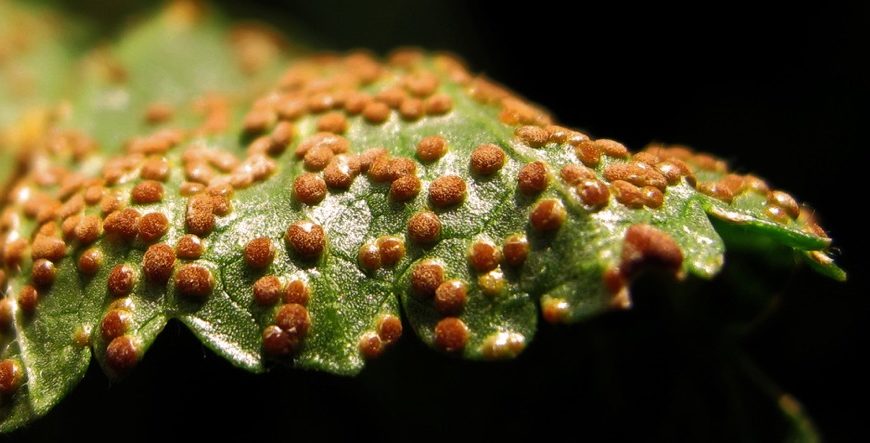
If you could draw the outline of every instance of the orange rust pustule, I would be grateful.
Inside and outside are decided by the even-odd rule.
[[[568,185],[576,185],[585,180],[591,180],[597,178],[593,171],[583,166],[574,164],[567,164],[560,171],[560,176]]]
[[[322,254],[326,246],[326,234],[321,226],[307,221],[300,221],[291,225],[286,232],[285,237],[286,241],[297,254],[304,259],[316,259]]]
[[[133,268],[126,264],[118,264],[110,271],[107,282],[107,287],[110,294],[115,298],[126,296],[132,292],[136,282],[136,274]]]
[[[394,178],[390,172],[390,168],[391,156],[384,154],[372,159],[371,163],[367,170],[367,175],[369,179],[375,182],[386,182],[390,181]]]
[[[277,123],[272,132],[269,139],[269,144],[266,150],[268,154],[274,157],[282,154],[293,139],[296,131],[294,125],[286,121],[282,121]]]
[[[697,184],[696,188],[699,192],[723,201],[727,203],[731,203],[734,197],[734,194],[730,188],[718,182],[702,182]]]
[[[769,195],[768,201],[772,204],[774,204],[784,209],[792,219],[799,217],[800,212],[800,207],[796,200],[790,195],[782,191],[772,191]]]
[[[371,332],[367,332],[360,337],[358,344],[359,352],[367,359],[371,359],[376,358],[382,354],[384,349],[384,345],[380,337],[375,333]]]
[[[435,292],[434,302],[436,310],[443,315],[454,315],[459,313],[465,305],[467,298],[467,288],[464,282],[457,280],[450,280],[440,284],[437,288]]]
[[[462,350],[467,343],[469,332],[467,326],[460,319],[453,317],[448,317],[439,321],[436,326],[434,338],[435,344],[438,348],[446,352],[454,352]]]
[[[496,246],[488,242],[479,241],[472,244],[469,253],[469,262],[476,271],[480,273],[488,272],[498,267],[501,260],[501,254]]]
[[[437,89],[439,85],[439,80],[434,74],[424,71],[420,71],[409,75],[404,78],[404,85],[407,91],[413,95],[419,97],[426,97],[432,95]]]
[[[535,161],[524,166],[520,171],[518,177],[518,188],[524,195],[535,195],[545,190],[549,183],[549,176],[547,167],[542,161]]]
[[[169,221],[164,214],[157,212],[153,212],[145,215],[140,219],[137,226],[139,239],[146,243],[152,243],[158,240],[168,232],[169,225]]]
[[[608,139],[599,139],[594,141],[595,146],[599,148],[605,155],[616,158],[627,158],[629,154],[628,149],[622,144],[616,141]]]
[[[147,160],[140,170],[140,177],[145,180],[151,180],[164,182],[168,179],[170,172],[169,162],[164,158],[160,157],[154,157]]]
[[[545,199],[537,204],[531,212],[529,217],[532,227],[537,230],[544,232],[551,232],[559,229],[566,219],[567,213],[563,205],[559,200],[551,199]]]
[[[3,261],[7,268],[13,268],[20,265],[24,255],[25,251],[28,246],[27,240],[23,238],[18,238],[6,244],[3,250]]]
[[[377,331],[378,335],[384,342],[391,343],[395,342],[401,337],[403,330],[403,326],[401,320],[397,317],[393,315],[385,315],[379,319],[377,326]]]
[[[15,393],[21,385],[23,378],[23,372],[18,362],[12,359],[5,359],[0,362],[0,394],[5,395],[11,395]]]
[[[390,192],[390,196],[394,201],[401,202],[409,201],[418,195],[421,189],[421,182],[415,175],[405,175],[391,182]]]
[[[215,223],[215,219],[213,201],[211,197],[205,194],[198,194],[191,197],[188,202],[185,219],[186,227],[189,233],[202,237],[207,236],[214,229]]]
[[[642,207],[646,200],[640,188],[628,182],[621,180],[616,180],[610,184],[617,201],[630,208],[636,209]]]
[[[408,226],[408,235],[410,239],[416,243],[425,245],[433,243],[439,238],[441,230],[441,223],[440,219],[435,213],[428,211],[423,211],[415,214],[409,219]]]
[[[521,234],[515,234],[506,239],[503,246],[503,254],[505,262],[509,265],[515,267],[522,265],[525,261],[529,252],[529,243],[526,237]]]
[[[279,301],[283,294],[283,286],[281,282],[276,276],[270,275],[259,278],[253,285],[253,297],[255,302],[261,306],[269,306],[273,305]]]
[[[321,132],[311,136],[300,143],[295,150],[295,155],[299,158],[304,158],[310,149],[316,146],[321,146],[329,148],[335,154],[339,154],[346,153],[350,147],[350,142],[342,136],[330,133]]]
[[[378,238],[377,245],[381,262],[383,266],[394,266],[405,256],[405,245],[401,238],[389,236]]]
[[[138,362],[139,356],[139,346],[136,339],[129,335],[123,335],[113,339],[107,347],[105,356],[106,361],[110,368],[117,372],[126,372],[135,367]]]
[[[20,309],[28,314],[32,314],[35,310],[37,306],[39,298],[39,293],[32,285],[24,285],[18,293],[17,302]]]
[[[279,309],[275,316],[275,324],[293,337],[301,338],[307,334],[311,325],[311,321],[308,310],[302,305],[290,303],[282,305]]]
[[[443,94],[435,94],[425,100],[423,104],[424,110],[427,115],[439,116],[446,114],[452,110],[453,106],[453,102],[449,95]]]
[[[34,284],[39,287],[46,288],[52,285],[56,279],[57,270],[53,262],[45,259],[38,259],[33,264],[31,272],[31,277]]]
[[[602,147],[591,140],[587,139],[574,144],[574,149],[576,157],[587,167],[594,167],[599,164],[603,153]]]
[[[109,342],[115,338],[124,335],[129,331],[132,321],[132,315],[128,310],[122,309],[110,309],[103,317],[100,324],[100,329],[101,335],[104,341]]]
[[[434,296],[437,289],[444,281],[444,269],[442,265],[438,263],[430,261],[425,261],[416,265],[413,269],[410,278],[410,284],[412,293],[418,296],[429,298]]]
[[[772,204],[765,207],[764,214],[769,218],[776,222],[783,224],[787,223],[790,219],[789,215],[786,210],[779,206],[774,204]]]
[[[306,173],[296,178],[293,185],[294,191],[294,196],[302,203],[310,205],[314,205],[321,202],[325,197],[327,193],[327,186],[325,182],[320,176],[310,173]]]
[[[188,264],[181,267],[175,275],[175,288],[181,296],[191,299],[198,300],[203,300],[211,295],[214,287],[214,279],[210,270],[202,266],[194,264]]]
[[[290,304],[298,304],[303,306],[307,305],[310,298],[310,288],[303,280],[295,279],[288,283],[283,295],[283,302]]]
[[[338,189],[348,189],[352,184],[356,176],[360,170],[360,160],[356,157],[348,157],[344,155],[340,155],[332,158],[323,171],[323,179],[329,188]]]
[[[144,274],[147,280],[155,283],[163,284],[167,282],[171,276],[176,259],[176,255],[174,249],[165,243],[161,243],[150,246],[146,251],[143,257],[143,268]]]
[[[653,167],[643,162],[633,162],[631,163],[623,163],[611,164],[606,167],[603,174],[606,179],[610,181],[621,180],[626,181],[636,186],[653,186],[663,191],[667,187],[668,183],[667,179]]]
[[[342,134],[347,130],[348,124],[347,120],[342,113],[336,112],[330,112],[320,117],[317,122],[317,130],[321,132],[328,132],[338,134]]]
[[[204,251],[203,241],[198,236],[191,234],[187,234],[182,237],[179,240],[176,247],[176,251],[178,258],[189,260],[194,260],[200,258]]]
[[[250,267],[257,269],[262,269],[268,267],[272,262],[274,260],[275,252],[271,239],[264,237],[260,237],[252,240],[245,245],[244,252],[244,257],[246,264]]]
[[[372,101],[365,105],[362,111],[362,114],[366,121],[372,124],[380,124],[386,121],[389,117],[390,113],[390,109],[388,105],[384,103],[376,101]]]
[[[308,150],[304,157],[304,165],[307,170],[314,171],[319,171],[324,169],[329,163],[335,155],[333,151],[329,147],[320,145],[322,146],[315,146]]]
[[[62,239],[52,236],[37,234],[37,235],[31,246],[31,255],[33,260],[44,259],[50,260],[56,262],[62,259],[66,254],[66,244]]]
[[[549,133],[544,129],[536,126],[527,125],[518,127],[515,131],[516,137],[522,142],[533,148],[541,148],[549,141]]]
[[[359,249],[357,259],[360,265],[366,270],[373,271],[381,267],[381,257],[379,249],[377,245],[373,243],[364,243]]]
[[[424,162],[432,162],[438,160],[446,154],[447,150],[447,141],[441,136],[434,135],[425,137],[417,144],[416,153],[418,159]]]
[[[354,92],[349,93],[345,100],[344,109],[347,114],[353,116],[360,114],[364,109],[372,100],[371,96],[362,92],[352,91]]]
[[[661,190],[655,187],[651,186],[644,186],[641,190],[641,194],[643,198],[643,202],[645,206],[655,209],[661,207],[664,201],[664,195]]]
[[[79,271],[86,275],[94,275],[102,265],[103,261],[103,254],[101,250],[95,248],[91,248],[84,251],[79,257],[77,265]]]
[[[105,214],[111,214],[112,212],[120,210],[122,205],[121,196],[117,191],[109,191],[104,194],[100,201],[99,205],[102,213]]]
[[[415,98],[408,97],[408,98],[403,99],[398,109],[399,113],[403,120],[408,121],[415,121],[421,118],[424,113],[424,106],[422,100]]]
[[[621,258],[620,268],[623,275],[628,276],[634,275],[641,267],[648,264],[657,266],[673,272],[678,272],[682,265],[683,259],[683,254],[680,247],[668,233],[649,225],[638,224],[630,226],[625,234]]]
[[[89,206],[95,205],[101,201],[103,197],[104,189],[101,185],[94,185],[87,187],[84,193],[84,197],[85,203]]]
[[[609,200],[610,193],[606,185],[598,179],[586,179],[577,184],[576,189],[578,195],[585,205],[594,208],[600,208],[606,206]]]
[[[393,181],[398,179],[407,175],[416,175],[416,164],[412,159],[403,157],[397,157],[390,159],[387,168],[388,180]]]
[[[503,150],[495,144],[481,144],[471,153],[470,166],[472,171],[476,174],[486,176],[494,173],[501,169],[504,165],[506,160],[506,156]]]
[[[133,203],[140,204],[145,204],[154,203],[162,201],[164,194],[164,190],[162,185],[160,182],[152,180],[146,180],[137,184],[131,191],[131,199]]]
[[[570,316],[570,307],[566,301],[562,299],[547,297],[541,300],[541,313],[544,320],[551,324],[555,324],[566,323]]]
[[[262,335],[263,349],[265,353],[275,356],[281,356],[288,355],[293,352],[299,341],[293,339],[289,334],[276,325],[270,325],[265,328]]]
[[[75,226],[73,234],[78,242],[83,245],[91,244],[99,238],[103,231],[101,218],[93,215],[88,215],[79,218]]]
[[[429,200],[435,206],[444,208],[459,204],[465,199],[466,189],[466,182],[459,176],[448,175],[439,177],[432,182],[429,187]]]
[[[13,300],[8,297],[2,297],[0,300],[0,332],[6,331],[12,326],[14,319],[14,309]]]

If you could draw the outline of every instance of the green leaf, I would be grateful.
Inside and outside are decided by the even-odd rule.
[[[9,186],[1,225],[5,294],[0,305],[0,430],[11,430],[47,412],[82,378],[92,352],[109,376],[121,377],[133,369],[169,319],[184,322],[203,343],[237,366],[257,373],[277,364],[352,376],[399,338],[404,324],[432,348],[473,359],[512,358],[534,339],[539,307],[546,322],[569,323],[631,305],[629,281],[644,269],[659,269],[678,278],[712,278],[723,265],[724,243],[715,226],[732,226],[751,248],[775,241],[811,258],[823,275],[845,277],[824,254],[831,241],[792,198],[751,177],[729,174],[722,161],[678,147],[652,146],[635,155],[618,143],[554,125],[546,113],[486,79],[472,76],[454,57],[407,50],[395,52],[385,64],[367,53],[299,58],[265,30],[248,28],[228,33],[226,21],[180,3],[130,31],[115,45],[92,52],[74,69],[65,111],[46,110],[28,133],[29,163]]]

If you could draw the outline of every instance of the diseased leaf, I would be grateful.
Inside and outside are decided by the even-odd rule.
[[[300,58],[263,29],[245,28],[228,33],[222,19],[178,5],[127,33],[117,44],[93,52],[76,68],[66,110],[45,107],[27,137],[11,137],[15,150],[29,150],[28,163],[9,183],[1,221],[4,297],[0,303],[0,430],[11,430],[45,413],[80,380],[93,353],[107,373],[117,378],[132,370],[170,318],[183,322],[210,348],[238,366],[257,373],[275,364],[353,375],[402,335],[402,317],[422,340],[436,349],[474,359],[512,358],[522,352],[535,335],[539,307],[545,321],[565,324],[631,305],[629,282],[641,270],[655,267],[679,278],[712,278],[723,265],[724,243],[716,228],[756,246],[768,241],[794,248],[826,276],[845,278],[825,253],[831,241],[795,200],[756,178],[729,173],[721,160],[680,147],[651,146],[633,155],[620,143],[554,125],[547,113],[484,78],[474,77],[453,57],[401,49],[383,63],[365,52]]]

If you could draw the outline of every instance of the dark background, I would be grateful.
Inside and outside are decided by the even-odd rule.
[[[735,342],[783,389],[793,394],[804,406],[827,441],[867,441],[868,365],[862,355],[868,349],[867,246],[861,212],[870,202],[867,147],[863,132],[870,102],[870,73],[867,66],[870,14],[867,4],[835,5],[825,2],[775,7],[733,3],[686,6],[593,4],[535,1],[515,6],[437,0],[356,2],[331,0],[299,4],[226,5],[237,14],[270,20],[276,27],[295,26],[318,38],[320,47],[336,49],[367,47],[382,52],[403,44],[450,50],[464,57],[474,71],[483,72],[549,108],[561,121],[598,137],[616,138],[635,150],[653,140],[686,144],[727,158],[737,171],[755,172],[815,207],[840,252],[838,262],[851,274],[848,284],[833,283],[805,269],[786,275],[776,293],[783,295],[765,321]],[[718,336],[675,316],[667,302],[641,285],[639,309],[566,328],[545,327],[518,361],[486,364],[458,361],[427,350],[408,333],[398,346],[354,379],[282,369],[259,377],[236,369],[200,346],[184,328],[172,323],[129,379],[113,384],[94,366],[80,386],[34,427],[15,438],[65,440],[101,436],[120,441],[163,439],[194,433],[203,438],[259,435],[289,441],[305,437],[390,440],[476,438],[699,441],[770,441],[784,438],[783,429],[762,395],[735,368]],[[702,285],[702,291],[727,292],[727,285]]]

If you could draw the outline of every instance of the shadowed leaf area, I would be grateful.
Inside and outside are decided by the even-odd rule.
[[[826,253],[831,241],[806,207],[756,176],[730,173],[724,161],[682,146],[652,145],[634,153],[618,142],[557,125],[545,110],[488,79],[470,72],[454,56],[402,48],[383,59],[368,53],[310,54],[263,26],[233,23],[193,3],[179,2],[134,24],[111,44],[60,44],[53,32],[79,26],[52,16],[59,24],[28,33],[12,25],[0,39],[0,77],[14,79],[0,85],[4,194],[0,228],[2,257],[0,315],[0,430],[12,430],[46,413],[82,379],[93,356],[107,375],[119,379],[134,369],[170,319],[183,323],[203,344],[234,365],[256,373],[280,365],[352,376],[389,349],[405,333],[442,352],[474,360],[511,359],[531,344],[540,318],[551,324],[576,323],[607,311],[631,309],[630,283],[645,270],[653,270],[667,292],[689,291],[721,272],[725,243],[745,254],[790,264],[800,259],[834,280],[846,277]],[[18,14],[38,21],[52,11],[0,3],[0,22]],[[796,404],[783,399],[779,413],[808,428]],[[766,303],[763,287],[743,291],[760,299],[735,301],[736,308]]]

